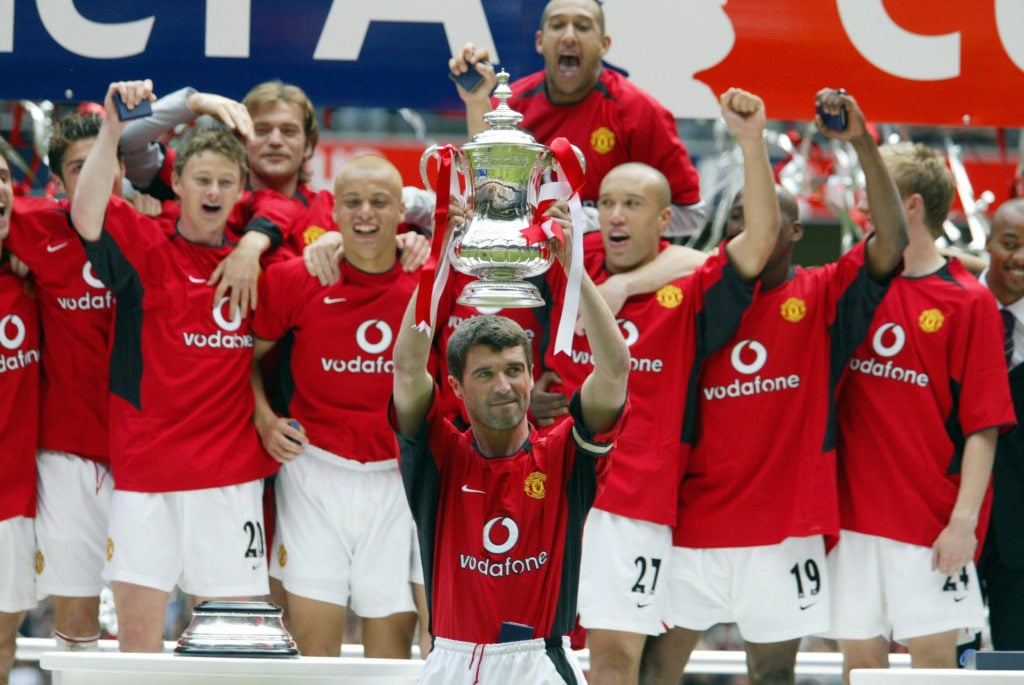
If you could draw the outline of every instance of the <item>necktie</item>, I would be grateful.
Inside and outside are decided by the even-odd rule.
[[[1014,315],[1007,309],[1004,308],[1000,310],[1003,323],[1004,333],[1003,338],[1005,359],[1010,366],[1014,350],[1014,341],[1013,336],[1015,321]]]

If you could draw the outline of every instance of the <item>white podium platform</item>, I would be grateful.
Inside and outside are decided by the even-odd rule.
[[[40,667],[52,672],[54,685],[226,685],[247,683],[285,685],[415,685],[422,668],[422,661],[352,658],[302,657],[291,659],[232,658],[184,656],[165,653],[157,654],[132,654],[93,652],[44,652],[40,657]]]
[[[851,685],[1021,685],[1024,681],[1024,671],[1009,671],[950,669],[901,669],[897,670],[875,669],[856,669],[851,672]]]

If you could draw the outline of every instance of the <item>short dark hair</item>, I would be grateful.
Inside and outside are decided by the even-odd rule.
[[[102,122],[102,118],[99,114],[75,112],[64,116],[56,123],[49,142],[48,151],[48,163],[52,173],[64,181],[63,172],[63,160],[68,148],[76,142],[97,138]],[[122,156],[119,144],[117,154],[119,160]]]
[[[188,130],[181,138],[175,149],[174,172],[180,176],[189,159],[204,152],[211,152],[222,156],[239,165],[241,178],[244,180],[248,172],[248,166],[245,148],[235,135],[223,125],[194,127]]]
[[[456,328],[447,345],[447,360],[449,373],[461,382],[465,369],[465,362],[469,349],[475,346],[486,346],[495,352],[517,346],[523,349],[528,369],[532,369],[533,363],[531,344],[522,327],[507,317],[495,315],[483,315],[472,317],[461,322]]]

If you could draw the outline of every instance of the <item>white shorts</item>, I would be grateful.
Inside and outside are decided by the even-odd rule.
[[[362,463],[342,458],[311,445],[296,459],[282,466],[276,478],[276,554],[270,575],[281,580],[288,593],[349,608],[363,618],[377,618],[416,610],[410,585],[413,521],[405,495],[396,460]]]
[[[670,614],[670,562],[672,555],[672,533],[670,527],[614,514],[598,509],[591,509],[584,527],[578,607],[581,625],[588,629],[603,629],[650,635],[665,633]]]
[[[571,649],[568,637],[562,637],[561,643],[548,648],[545,638],[497,644],[476,644],[436,637],[432,650],[426,659],[418,685],[508,685],[512,683],[535,685],[585,685],[586,680],[575,654]]]
[[[269,594],[263,527],[262,480],[227,487],[163,493],[144,493],[114,490],[104,576],[107,580],[125,582],[170,592],[176,585],[186,593],[203,598],[252,597]]]
[[[98,597],[104,584],[102,574],[104,565],[111,501],[114,485],[109,466],[65,452],[42,450],[37,454],[38,500],[36,523],[36,537],[39,556],[37,590],[40,599],[50,595],[70,597]]]
[[[35,608],[37,604],[36,593],[36,552],[33,519],[20,516],[0,521],[0,576],[3,580],[0,584],[0,613],[17,613]]]
[[[899,641],[964,628],[975,632],[985,625],[984,610],[976,571],[972,561],[954,578],[931,569],[932,548],[843,530],[837,545],[829,554],[828,561],[833,590],[832,627],[827,636],[838,639],[867,639],[881,636]]]
[[[743,640],[756,643],[782,642],[822,632],[829,627],[830,599],[828,572],[822,536],[789,538],[775,545],[708,549],[674,548],[671,572],[672,624],[686,629],[702,631],[718,623],[736,623]]]

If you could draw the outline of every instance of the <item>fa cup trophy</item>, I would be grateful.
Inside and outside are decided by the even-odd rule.
[[[540,187],[556,164],[552,151],[517,126],[524,116],[509,107],[506,100],[513,94],[508,85],[509,75],[503,71],[498,76],[498,85],[494,92],[501,104],[483,117],[491,128],[474,136],[471,141],[454,150],[453,171],[461,175],[467,194],[467,222],[453,230],[449,246],[449,258],[455,269],[478,278],[465,287],[457,301],[461,304],[477,307],[531,307],[543,305],[543,299],[535,286],[524,279],[544,273],[552,264],[553,255],[545,242],[530,243],[520,232],[535,222],[534,214]],[[427,175],[427,162],[443,149],[435,145],[426,150],[421,159],[421,174],[427,188],[432,188]]]

